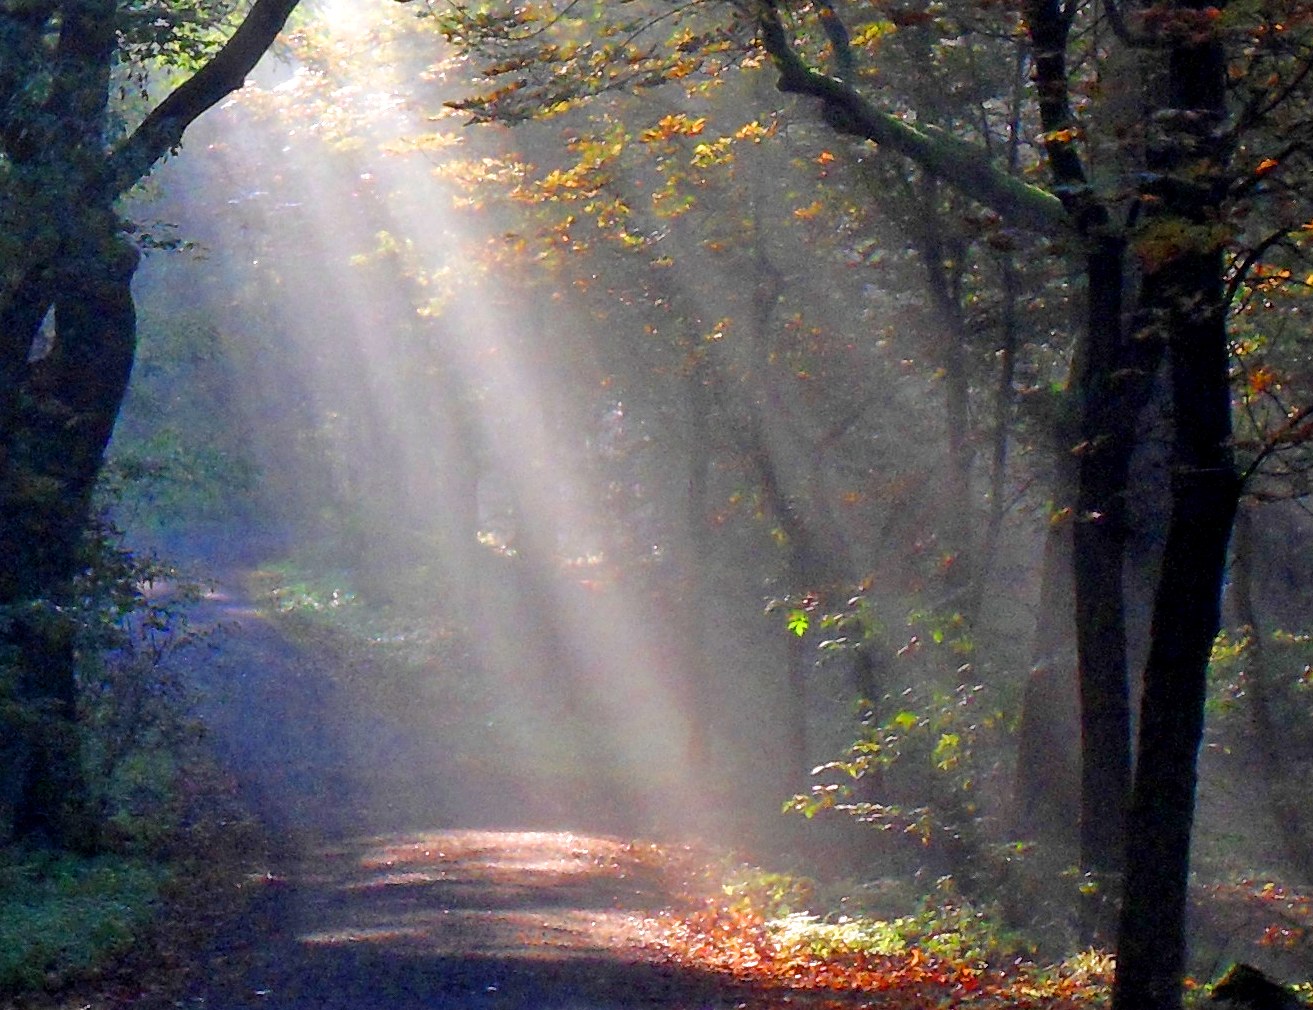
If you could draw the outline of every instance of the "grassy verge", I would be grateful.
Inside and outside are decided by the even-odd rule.
[[[254,824],[225,810],[225,816],[203,831],[176,836],[171,853],[150,857],[116,854],[87,857],[13,847],[0,850],[0,1006],[38,1010],[99,1005],[98,999],[112,992],[115,1004],[132,1004],[147,995],[183,991],[202,946],[261,893],[267,859],[263,838]]]
[[[0,993],[55,989],[97,971],[129,950],[155,920],[169,872],[161,865],[119,856],[104,856],[91,859],[14,850],[0,853]]]

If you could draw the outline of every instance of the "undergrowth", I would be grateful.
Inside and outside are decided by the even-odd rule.
[[[877,995],[885,1010],[964,1006],[1060,1009],[1103,1005],[1107,1000],[1114,962],[1105,952],[1090,950],[1047,964],[1032,959],[1025,939],[1002,925],[996,911],[976,906],[962,898],[946,878],[908,914],[893,916],[866,915],[854,903],[832,900],[842,890],[861,891],[857,884],[820,886],[809,879],[739,868],[691,913],[665,920],[656,943],[674,963],[727,976],[741,985],[799,992]]]
[[[38,1005],[42,994],[93,981],[131,955],[154,961],[149,952],[178,943],[224,906],[239,880],[262,858],[263,841],[254,823],[237,802],[235,782],[213,762],[187,673],[190,656],[208,644],[208,635],[193,628],[187,616],[201,589],[181,583],[171,567],[123,548],[113,528],[98,529],[89,567],[78,586],[78,606],[62,612],[74,625],[78,650],[77,713],[87,805],[100,830],[91,857],[46,848],[36,839],[0,846],[0,996],[23,996],[26,1005]],[[10,827],[0,823],[0,841]]]
[[[0,852],[0,993],[57,988],[130,949],[156,916],[169,871],[164,865],[126,856],[106,855],[90,859],[13,849]]]

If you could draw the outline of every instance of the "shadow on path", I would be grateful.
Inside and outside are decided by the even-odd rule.
[[[665,889],[666,855],[658,849],[595,836],[535,832],[443,831],[337,844],[303,855],[284,878],[273,878],[242,933],[211,955],[220,963],[211,983],[190,994],[183,1006],[389,1010],[414,1007],[531,1008],[570,1010],[629,1007],[704,1008],[746,1005],[715,980],[663,964],[645,940],[653,926],[646,917],[669,901]]]

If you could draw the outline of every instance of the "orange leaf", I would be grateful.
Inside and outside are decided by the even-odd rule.
[[[1274,371],[1266,365],[1261,365],[1250,372],[1247,378],[1247,384],[1251,393],[1260,394],[1277,384],[1277,377]]]

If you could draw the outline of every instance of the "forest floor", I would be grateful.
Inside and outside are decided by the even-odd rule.
[[[217,755],[267,844],[213,870],[227,890],[214,902],[213,880],[198,885],[153,947],[92,989],[68,994],[58,1010],[249,1010],[408,1010],[421,1007],[448,1010],[781,1010],[785,1007],[907,1009],[924,1006],[1068,1010],[1102,1003],[1111,962],[1094,955],[1044,969],[1010,958],[991,969],[975,955],[934,953],[932,938],[888,952],[847,956],[786,949],[759,910],[739,908],[720,888],[729,858],[694,844],[650,841],[618,802],[608,811],[606,785],[561,790],[532,767],[491,759],[498,752],[464,739],[470,720],[455,701],[432,722],[399,720],[362,700],[387,691],[382,670],[332,636],[298,634],[293,624],[271,617],[242,573],[233,573],[194,609],[194,622],[216,629],[208,647],[191,648],[183,656]],[[402,696],[392,701],[427,710],[434,700]]]
[[[569,833],[447,830],[325,842],[286,860],[276,874],[254,881],[258,895],[189,968],[182,992],[122,993],[124,1006],[384,1010],[426,1007],[567,1010],[631,1007],[696,1008],[787,1005],[791,1000],[758,999],[738,985],[671,964],[652,940],[661,914],[677,897],[670,871],[682,861],[656,847]]]
[[[694,1008],[791,1006],[816,1000],[743,984],[724,972],[691,969],[657,940],[676,909],[687,906],[707,880],[705,857],[684,846],[663,847],[597,831],[607,825],[507,768],[472,768],[435,739],[422,739],[358,708],[343,686],[342,653],[293,635],[255,604],[239,576],[228,576],[192,612],[194,625],[215,629],[210,648],[191,648],[186,659],[219,760],[234,776],[237,792],[263,827],[271,848],[242,880],[229,905],[201,927],[215,933],[199,944],[193,923],[178,922],[176,935],[162,938],[160,964],[133,963],[90,995],[78,993],[69,1010],[192,1008],[294,1010],[400,1010],[404,1008],[599,1010],[626,1007]],[[560,824],[578,816],[581,832],[525,829],[525,823]],[[415,829],[426,822],[447,827]]]

